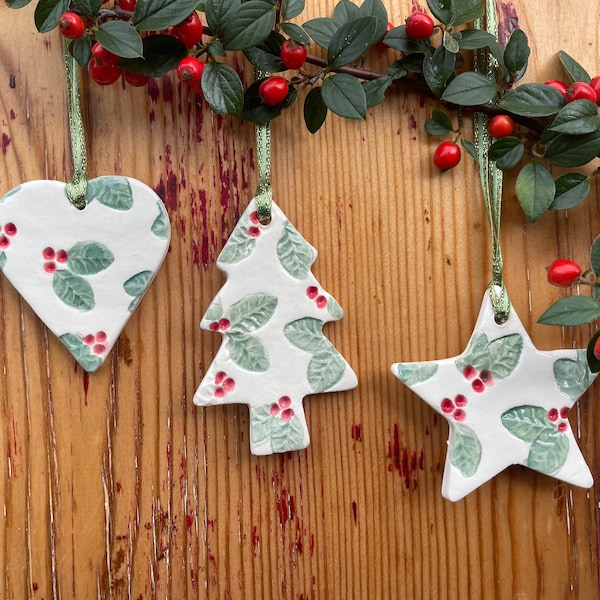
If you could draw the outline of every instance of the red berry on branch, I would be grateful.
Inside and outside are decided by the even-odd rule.
[[[100,65],[96,63],[95,59],[91,59],[88,65],[88,71],[91,78],[100,85],[110,85],[116,82],[121,77],[122,69],[116,65]]]
[[[596,103],[598,99],[597,94],[591,86],[583,82],[575,82],[566,90],[565,97],[566,104],[576,100],[585,99]]]
[[[184,84],[193,87],[199,85],[202,77],[202,74],[206,66],[206,62],[203,62],[194,57],[189,56],[182,59],[179,63],[177,69],[177,78]]]
[[[305,62],[307,54],[307,50],[306,46],[291,39],[287,39],[282,44],[280,51],[280,58],[287,69],[292,69],[296,70],[301,68]]]
[[[406,28],[405,30],[407,37],[417,40],[421,40],[428,39],[433,34],[434,28],[434,20],[428,15],[421,12],[416,12],[409,17],[406,21]]]
[[[80,16],[72,12],[65,12],[59,17],[58,24],[58,29],[63,36],[69,39],[76,39],[81,37],[85,31],[85,25]]]
[[[461,152],[460,148],[455,142],[445,141],[438,146],[434,153],[433,159],[434,165],[443,171],[453,168],[460,162],[461,156]]]
[[[597,77],[592,78],[590,82],[590,86],[595,92],[597,96],[597,104],[600,103],[600,76],[595,76]]]
[[[556,259],[547,270],[547,279],[549,283],[558,287],[569,287],[573,285],[582,274],[582,269],[576,262],[565,259]]]
[[[122,10],[133,12],[135,9],[137,2],[137,0],[120,0],[119,5]]]
[[[274,107],[282,103],[288,95],[289,90],[288,81],[280,76],[266,78],[259,86],[258,91],[258,96],[264,104],[270,107]]]
[[[550,80],[545,82],[545,85],[547,85],[555,89],[561,93],[563,97],[565,97],[568,86],[563,82],[559,80]]]
[[[95,43],[92,47],[91,51],[93,57],[98,65],[107,66],[111,65],[115,65],[119,61],[120,57],[109,51],[105,48],[99,43]]]
[[[491,136],[498,139],[510,136],[514,133],[515,123],[512,118],[507,115],[495,115],[490,121],[488,125],[488,130]]]
[[[180,41],[188,48],[192,48],[201,40],[203,33],[203,28],[202,23],[197,13],[193,12],[182,22],[172,28],[171,34]]]

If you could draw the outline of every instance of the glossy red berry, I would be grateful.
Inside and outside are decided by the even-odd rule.
[[[435,151],[433,157],[434,165],[443,171],[453,168],[460,162],[461,156],[461,152],[460,148],[455,142],[445,141],[440,144]]]
[[[326,308],[328,304],[328,301],[326,297],[322,295],[319,295],[316,299],[315,301],[317,308],[322,309]]]
[[[568,428],[568,427],[567,423],[563,421],[557,425],[557,430],[562,433],[564,433]]]
[[[91,59],[88,65],[88,72],[93,80],[100,85],[110,85],[116,82],[120,77],[122,73],[122,69],[116,65],[100,65],[96,63],[95,59]]]
[[[194,87],[199,85],[202,77],[203,72],[206,66],[206,62],[203,62],[196,58],[190,56],[182,59],[179,63],[177,69],[177,77],[183,84]]]
[[[595,92],[597,96],[597,102],[595,103],[599,104],[600,102],[600,76],[595,76],[597,77],[592,78],[590,82],[590,86]]]
[[[85,25],[80,16],[72,12],[65,12],[59,17],[58,24],[58,29],[63,36],[69,39],[76,39],[81,37],[85,31]]]
[[[107,50],[99,43],[95,43],[92,47],[91,51],[93,57],[98,65],[106,66],[115,65],[119,61],[120,57]]]
[[[545,82],[545,85],[547,85],[555,89],[561,93],[563,97],[565,97],[568,86],[563,82],[559,80],[550,80]]]
[[[559,413],[557,409],[553,408],[548,411],[547,416],[548,420],[552,422],[556,422],[557,421],[559,417]]]
[[[589,85],[583,82],[575,82],[566,90],[565,97],[565,101],[569,103],[575,100],[585,99],[596,103],[598,99],[597,95],[593,88]]]
[[[556,259],[547,270],[547,279],[549,283],[558,287],[569,287],[575,283],[582,273],[582,269],[576,262],[565,259]]]
[[[434,28],[434,20],[428,15],[421,12],[415,12],[406,21],[406,28],[405,30],[407,37],[418,40],[428,39],[433,34]]]
[[[510,136],[514,133],[515,127],[515,123],[512,118],[507,115],[495,115],[490,121],[488,125],[488,130],[491,136],[498,139]]]
[[[280,51],[280,58],[287,69],[292,69],[296,70],[301,68],[305,62],[307,54],[307,50],[306,46],[291,39],[287,39],[282,44]]]
[[[290,407],[291,405],[291,398],[288,396],[282,396],[278,401],[278,405],[279,405],[281,409],[286,409]]]
[[[133,12],[135,9],[137,2],[137,0],[120,0],[119,5],[122,10]]]
[[[259,85],[258,92],[258,96],[264,104],[270,107],[274,107],[282,103],[288,95],[289,89],[287,80],[281,77],[276,76],[267,78]]]
[[[283,421],[288,422],[291,420],[294,415],[294,413],[293,409],[289,408],[284,410],[283,410],[281,414],[281,417]]]
[[[145,86],[148,82],[150,78],[150,76],[138,73],[133,73],[128,71],[124,71],[124,78],[126,82],[130,85],[134,87],[141,87]]]
[[[449,398],[444,398],[441,403],[440,407],[441,407],[442,412],[449,414],[453,412],[455,408],[453,401]]]
[[[188,48],[192,48],[201,40],[203,33],[203,28],[202,23],[197,13],[193,12],[182,22],[172,28],[171,34],[178,39]]]

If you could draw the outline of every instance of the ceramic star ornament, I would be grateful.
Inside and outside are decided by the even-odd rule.
[[[592,487],[593,479],[573,435],[567,416],[569,410],[596,378],[589,370],[584,350],[562,350],[544,351],[536,349],[512,306],[507,321],[502,324],[496,323],[490,295],[486,291],[477,322],[466,350],[458,356],[441,360],[416,363],[395,363],[391,372],[448,421],[450,430],[441,494],[451,501],[458,501],[512,464],[522,465],[577,486]]]

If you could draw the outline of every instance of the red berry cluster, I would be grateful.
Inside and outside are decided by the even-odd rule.
[[[0,232],[4,232],[0,236],[0,250],[6,250],[10,245],[10,238],[16,236],[17,232],[17,228],[15,224],[10,222],[3,225],[5,226],[0,226]]]
[[[557,408],[553,408],[548,411],[547,416],[548,420],[553,423],[557,424],[557,430],[563,434],[568,428],[568,422],[567,418],[568,412],[570,407],[565,406],[558,410]],[[559,418],[562,420],[558,424]]]
[[[463,370],[463,375],[471,384],[472,389],[477,393],[482,393],[493,384],[493,374],[487,369],[483,369],[479,371],[472,365],[467,365]]]
[[[100,331],[95,334],[88,334],[83,337],[83,342],[87,345],[91,347],[93,353],[97,355],[102,355],[106,351],[106,347],[107,335],[104,331]]]
[[[270,409],[270,414],[274,417],[280,417],[284,422],[289,422],[294,415],[294,410],[290,407],[292,402],[290,396],[282,396],[277,403],[271,404]]]
[[[322,309],[326,308],[328,304],[327,298],[319,292],[319,288],[315,286],[309,286],[306,290],[306,294],[309,299],[314,301],[318,309]]]
[[[545,82],[545,84],[555,89],[561,93],[565,99],[565,103],[573,102],[574,100],[585,99],[600,105],[600,76],[593,77],[589,84],[579,81],[575,82],[570,86],[559,80],[550,80]]]
[[[231,324],[229,320],[225,318],[221,318],[220,320],[210,323],[209,328],[210,330],[215,332],[220,331],[224,332],[228,330]]]
[[[213,393],[214,397],[220,399],[224,398],[227,394],[233,392],[235,389],[235,381],[233,378],[229,377],[227,373],[223,371],[221,371],[216,374],[214,382],[216,387]]]
[[[42,250],[42,257],[45,261],[43,269],[45,273],[49,274],[53,274],[56,270],[57,266],[56,263],[62,264],[66,263],[68,259],[68,255],[66,250],[62,249],[55,251],[55,249],[51,247],[47,247]]]
[[[440,404],[440,408],[444,414],[452,415],[453,419],[458,422],[462,422],[466,420],[466,413],[463,409],[468,403],[467,397],[462,394],[457,394],[453,400],[447,397],[442,400]]]

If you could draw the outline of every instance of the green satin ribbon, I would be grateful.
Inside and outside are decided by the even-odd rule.
[[[259,178],[255,199],[257,207],[257,215],[261,224],[268,224],[271,219],[271,214],[273,198],[273,194],[271,180],[271,129],[270,122],[255,124],[255,139],[257,158]],[[268,75],[265,71],[255,70],[255,78],[258,80]]]

